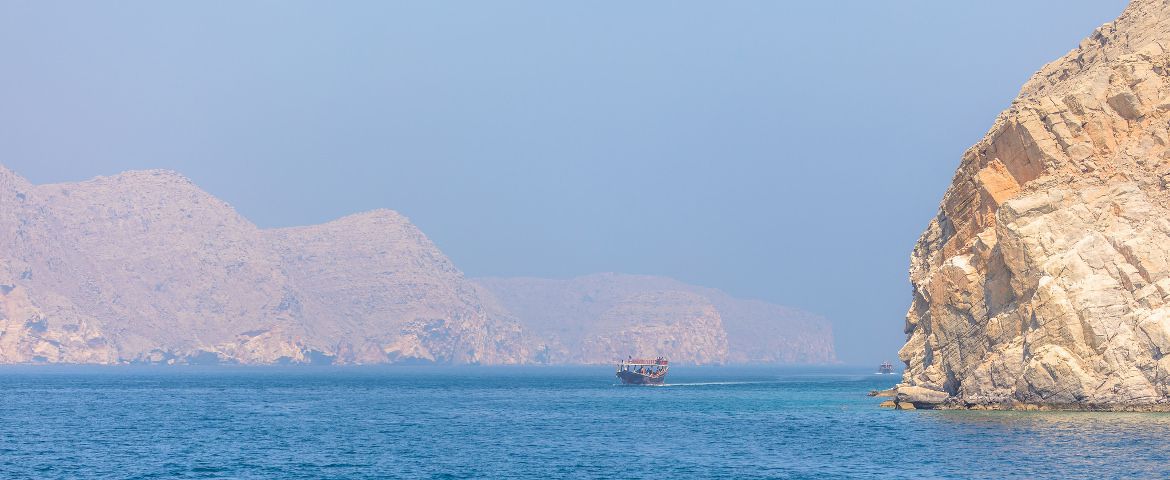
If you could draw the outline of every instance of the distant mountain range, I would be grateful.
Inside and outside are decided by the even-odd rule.
[[[736,299],[719,290],[690,285],[665,277],[607,273],[562,280],[530,278],[483,278],[474,280],[498,300],[504,311],[511,312],[527,332],[539,340],[538,350],[554,363],[600,363],[624,356],[629,352],[663,352],[672,358],[699,363],[823,363],[835,361],[831,326],[824,318],[799,310],[755,300]]]
[[[0,363],[240,363],[244,364],[319,363],[360,364],[392,363],[459,364],[605,363],[630,355],[664,355],[682,363],[835,362],[831,329],[827,321],[812,314],[759,301],[737,300],[721,292],[660,277],[603,274],[564,280],[486,278],[471,281],[415,226],[394,211],[382,210],[349,216],[323,225],[262,230],[181,175],[166,171],[137,171],[70,184],[34,185],[0,166]]]

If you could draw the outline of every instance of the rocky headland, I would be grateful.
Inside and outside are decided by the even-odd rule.
[[[901,384],[892,393],[895,403],[931,408],[1170,410],[1170,1],[1133,0],[1117,20],[1098,28],[1073,51],[1039,71],[1023,87],[1017,99],[997,119],[985,138],[966,152],[938,211],[913,251],[910,272],[914,297],[904,325],[908,339],[899,356],[908,365]]]
[[[167,171],[138,171],[69,184],[34,185],[0,166],[0,363],[169,364],[469,364],[606,363],[629,354],[664,355],[688,363],[832,361],[832,342],[829,324],[818,318],[761,302],[742,302],[708,291],[660,279],[656,285],[598,297],[601,307],[586,314],[537,318],[511,297],[497,301],[496,292],[520,297],[529,280],[472,282],[409,220],[390,209],[361,213],[321,225],[263,230],[181,175]],[[782,332],[772,327],[773,320],[793,328]],[[508,284],[513,289],[486,288]]]

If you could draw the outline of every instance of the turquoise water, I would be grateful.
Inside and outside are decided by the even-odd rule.
[[[1162,414],[1044,413],[897,411],[879,409],[865,391],[891,386],[895,378],[855,369],[697,368],[673,367],[667,387],[615,386],[611,368],[273,368],[0,367],[0,478],[834,478],[1165,478],[1170,476],[1170,416]]]

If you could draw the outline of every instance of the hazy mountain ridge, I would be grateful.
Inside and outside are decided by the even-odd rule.
[[[391,211],[369,212],[317,226],[264,231],[180,175],[165,171],[131,172],[77,183],[33,186],[8,170],[0,170],[0,227],[4,241],[3,276],[4,335],[0,339],[0,362],[123,363],[127,362],[352,363],[413,362],[462,363],[523,363],[526,359],[516,326],[487,317],[472,288],[446,257],[406,219]]]
[[[361,331],[366,344],[353,346],[355,359],[365,362],[412,361],[503,364],[524,362],[528,357],[517,325],[503,317],[492,316],[482,306],[478,294],[449,259],[416,227],[404,217],[389,209],[348,216],[319,226],[277,229],[265,233],[281,256],[284,273],[290,277],[299,295],[288,300],[296,308],[302,309],[307,318],[339,317],[340,321],[314,326],[313,337],[340,340],[350,331]]]
[[[604,363],[625,351],[665,355],[675,360],[691,363],[831,363],[836,361],[831,326],[825,319],[809,313],[760,301],[736,299],[719,290],[694,286],[664,277],[607,273],[591,275],[565,280],[530,278],[478,278],[474,281],[492,293],[506,310],[513,313],[526,331],[547,347],[550,361],[568,361],[584,363]]]
[[[629,354],[664,355],[686,363],[833,362],[831,330],[823,319],[762,302],[738,301],[716,290],[693,287],[663,277],[595,276],[582,278],[608,279],[591,287],[599,301],[573,306],[582,312],[561,316],[559,325],[531,321],[531,310],[509,298],[499,299],[489,283],[470,281],[420,230],[396,212],[383,210],[355,214],[320,225],[264,230],[175,171],[135,171],[76,183],[33,185],[0,166],[0,286],[0,363],[346,363],[520,364],[525,363],[606,363]],[[782,318],[785,331],[774,330],[765,318]]]

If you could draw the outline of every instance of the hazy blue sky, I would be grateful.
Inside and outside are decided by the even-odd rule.
[[[467,274],[564,277],[602,271],[657,274],[819,312],[834,321],[841,359],[868,365],[895,357],[911,292],[906,273],[910,248],[933,215],[963,151],[980,138],[1030,74],[1074,47],[1097,26],[1114,18],[1125,5],[1121,0],[602,2],[495,1],[327,2],[0,2],[0,162],[38,183],[79,180],[129,169],[168,168],[180,171],[263,227],[308,224],[383,206],[408,214]]]

